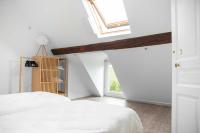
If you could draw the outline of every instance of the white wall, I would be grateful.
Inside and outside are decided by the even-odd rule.
[[[103,93],[104,87],[104,60],[107,59],[107,55],[103,52],[94,52],[90,53],[87,53],[79,54],[79,57],[88,73],[92,81],[95,85],[95,88],[92,89],[97,89],[99,93],[100,96],[103,96],[104,92]]]
[[[22,56],[29,56],[35,54],[36,50],[38,46],[34,44],[34,39],[36,35],[35,31],[36,30],[32,29],[29,30],[29,22],[22,16],[20,11],[18,10],[16,1],[8,0],[1,0],[0,3],[0,55],[1,59],[0,72],[0,94],[4,93],[8,93],[17,92],[18,90],[19,65],[19,57]],[[26,82],[29,84],[29,81]],[[27,86],[27,84],[24,85]]]
[[[97,91],[96,87],[88,74],[87,70],[85,68],[80,59],[77,55],[72,54],[67,56],[68,60],[68,94],[69,98],[73,99],[90,96],[92,95],[96,96],[100,96],[98,91]]]
[[[171,103],[172,87],[172,80],[171,76],[172,72],[171,67],[171,45],[167,44],[164,45],[145,47],[149,49],[141,48],[137,48],[122,50],[107,51],[108,57],[113,66],[120,83],[125,96],[128,100],[141,101],[146,102],[170,104]]]

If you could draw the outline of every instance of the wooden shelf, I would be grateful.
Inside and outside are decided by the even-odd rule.
[[[44,91],[56,93],[61,89],[59,88],[64,86],[64,89],[67,94],[67,87],[66,72],[67,74],[66,68],[67,62],[66,64],[66,59],[62,58],[62,60],[59,59],[61,58],[49,56],[51,57],[45,56],[36,56],[32,58],[38,63],[39,67],[35,68],[33,68],[32,75],[32,91]],[[63,66],[61,62],[59,61],[65,61]],[[62,73],[62,77],[64,76],[64,78],[62,78],[61,79],[61,75]]]
[[[50,82],[46,81],[48,82],[40,82],[43,83],[63,83],[65,81],[48,81]]]
[[[41,71],[60,71],[57,69],[41,69]]]

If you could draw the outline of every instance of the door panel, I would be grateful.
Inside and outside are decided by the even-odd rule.
[[[177,84],[180,85],[195,85],[193,84],[197,85],[200,85],[200,71],[196,70],[182,70],[180,69],[178,73],[177,71]]]
[[[198,98],[196,97],[192,97],[185,95],[179,95],[181,94],[177,95],[177,126],[177,132],[180,133],[197,133],[198,131],[198,124],[197,126],[198,120],[198,115],[197,108]]]
[[[176,7],[177,13],[177,33],[178,31],[177,38],[177,44],[179,51],[178,58],[181,59],[188,59],[192,58],[192,59],[199,54],[199,47],[197,41],[198,41],[198,37],[197,33],[199,29],[197,28],[199,24],[199,19],[198,15],[200,15],[199,12],[199,0],[177,0],[177,9]]]
[[[172,31],[173,45],[172,45],[174,53],[173,56],[173,83],[172,116],[172,133],[200,133],[200,33],[200,0],[172,0]]]

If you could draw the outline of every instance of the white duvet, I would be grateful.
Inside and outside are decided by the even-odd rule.
[[[30,93],[13,94],[5,95],[0,95],[0,133],[142,133],[142,125],[140,120],[136,112],[128,108],[121,107],[113,105],[84,100],[74,101],[70,101],[68,98],[54,94],[41,92],[34,92]]]

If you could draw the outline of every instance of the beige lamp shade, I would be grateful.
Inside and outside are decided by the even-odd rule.
[[[46,48],[48,44],[49,40],[48,39],[45,35],[40,35],[42,36],[38,36],[36,39],[36,42],[39,46],[39,48],[36,55],[39,56],[37,55],[48,56],[47,49]]]
[[[45,35],[40,35],[42,36],[38,36],[36,39],[36,43],[39,45],[48,45],[49,40],[48,39]]]

